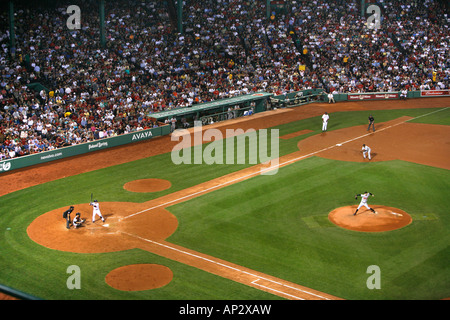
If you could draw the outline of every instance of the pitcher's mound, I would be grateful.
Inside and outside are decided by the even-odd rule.
[[[375,214],[364,207],[360,208],[356,216],[352,214],[356,211],[357,205],[342,207],[335,209],[329,213],[329,220],[335,224],[343,228],[356,231],[369,232],[379,232],[396,230],[405,226],[411,223],[412,219],[410,215],[404,211],[396,208],[376,205],[371,206],[377,213]]]

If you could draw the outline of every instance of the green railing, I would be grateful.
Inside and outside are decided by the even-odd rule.
[[[306,90],[292,92],[282,95],[277,95],[270,98],[270,102],[272,107],[295,107],[311,103],[324,101],[326,99],[326,95],[323,89],[308,89]]]
[[[185,107],[149,114],[148,116],[160,121],[173,118],[179,120],[183,118],[194,118],[200,119],[201,117],[208,116],[212,114],[227,112],[228,108],[234,108],[237,104],[242,109],[250,106],[254,106],[254,113],[266,111],[266,102],[269,97],[273,96],[273,94],[265,92],[256,92],[256,93],[229,98],[226,98],[204,103],[194,105],[190,107]]]
[[[201,117],[200,120],[202,123],[202,125],[207,125],[209,124],[218,122],[237,118],[253,114],[253,107],[244,107],[246,108],[234,109],[227,111],[217,113],[204,116]]]
[[[0,284],[0,293],[2,293],[8,296],[21,300],[42,300],[42,299],[15,289],[13,288],[8,287],[4,285]]]
[[[61,159],[86,153],[131,143],[150,139],[157,136],[166,135],[170,133],[170,126],[166,125],[162,125],[162,126],[121,135],[97,140],[80,144],[65,147],[52,150],[5,160],[0,162],[0,174],[4,172],[47,162]]]

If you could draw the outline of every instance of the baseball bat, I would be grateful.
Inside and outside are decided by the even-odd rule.
[[[93,200],[93,193],[91,193],[91,197],[90,202],[91,204]]]

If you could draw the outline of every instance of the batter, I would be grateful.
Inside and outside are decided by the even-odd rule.
[[[94,223],[97,215],[101,218],[102,222],[105,222],[105,220],[101,213],[99,206],[99,204],[97,200],[95,200],[89,204],[93,207],[92,222]]]

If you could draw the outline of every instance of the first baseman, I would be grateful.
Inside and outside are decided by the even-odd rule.
[[[369,197],[370,196],[375,196],[371,193],[366,191],[365,193],[355,195],[355,199],[357,199],[359,195],[360,197],[361,195],[361,199],[360,203],[357,208],[354,214],[352,215],[356,215],[359,209],[363,206],[364,206],[371,211],[376,214],[378,213],[375,210],[368,206],[367,201],[367,200]]]
[[[368,146],[364,144],[363,143],[362,149],[364,160],[366,157],[366,155],[368,159],[371,160],[371,148]]]
[[[104,223],[105,221],[105,220],[101,213],[99,206],[99,204],[97,200],[95,200],[89,204],[94,207],[93,208],[92,221],[93,222],[95,222],[95,218],[97,214],[101,219]]]

